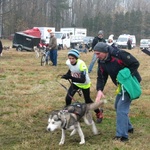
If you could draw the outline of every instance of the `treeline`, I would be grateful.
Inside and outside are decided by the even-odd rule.
[[[137,11],[132,10],[131,12],[127,12],[124,14],[123,12],[117,13],[116,13],[112,16],[108,14],[98,14],[100,15],[93,17],[95,18],[89,18],[89,17],[85,15],[83,19],[83,27],[86,27],[91,35],[95,34],[95,31],[99,31],[97,30],[102,29],[105,31],[105,35],[108,37],[110,34],[114,34],[116,36],[113,38],[117,38],[120,34],[132,34],[137,36],[135,37],[139,40],[142,38],[150,38],[150,12],[142,12],[139,10],[135,10]]]
[[[83,27],[87,28],[88,35],[95,36],[100,29],[104,30],[106,39],[110,34],[114,34],[116,39],[120,34],[127,33],[136,35],[138,42],[142,38],[150,38],[150,0],[0,0],[0,36],[7,37],[11,34],[15,33],[16,31],[20,31],[37,26],[41,26],[55,27],[57,31],[62,27]]]

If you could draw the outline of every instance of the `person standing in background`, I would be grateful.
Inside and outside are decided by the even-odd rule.
[[[55,36],[54,37],[54,32],[51,31],[50,34],[49,49],[50,49],[50,58],[53,64],[53,66],[57,66],[57,49],[58,51],[57,46],[57,40]]]
[[[114,44],[114,40],[113,39],[114,35],[112,34],[108,37],[108,41],[107,44],[111,46],[115,45]]]
[[[131,50],[132,48],[132,41],[130,37],[127,42],[128,50]]]
[[[105,39],[104,38],[104,34],[103,30],[101,30],[98,32],[98,36],[97,36],[93,39],[92,46],[92,51],[94,47],[98,42],[102,42],[106,43]],[[88,69],[89,74],[92,70],[95,63],[97,59],[95,54],[93,54],[92,60],[88,68]]]
[[[0,41],[0,56],[2,56],[3,46],[1,40]]]

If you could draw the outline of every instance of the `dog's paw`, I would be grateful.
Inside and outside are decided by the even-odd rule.
[[[98,135],[99,134],[98,130],[97,130],[93,131],[93,133],[94,135]]]
[[[97,129],[98,128],[94,128],[93,130],[93,134],[96,135],[100,134],[99,133]]]
[[[65,143],[61,141],[60,141],[59,145],[63,145]]]
[[[85,144],[85,140],[84,140],[79,143],[80,145]]]

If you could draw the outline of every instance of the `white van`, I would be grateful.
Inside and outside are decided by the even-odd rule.
[[[57,39],[57,43],[60,48],[64,47],[64,46],[68,48],[72,47],[73,49],[77,44],[81,44],[83,42],[83,38],[86,37],[87,33],[87,29],[85,28],[61,28],[60,31],[55,32],[55,36]]]
[[[64,47],[70,48],[70,34],[66,32],[64,32],[56,31],[55,34],[56,39],[57,37],[57,42],[58,46],[60,49]]]
[[[150,48],[150,39],[141,39],[140,42],[140,49],[149,48]]]
[[[125,34],[122,35],[121,34],[118,38],[116,43],[119,48],[127,48],[128,46],[127,47],[127,42],[129,38],[132,40],[132,45],[131,46],[133,49],[136,45],[136,39],[135,35]]]

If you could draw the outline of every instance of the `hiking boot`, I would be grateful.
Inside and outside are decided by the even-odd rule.
[[[100,109],[100,112],[96,114],[97,119],[97,123],[101,123],[103,119],[103,109]]]
[[[124,137],[115,136],[113,139],[113,140],[123,142],[127,142],[128,140],[128,138]]]
[[[128,130],[128,133],[132,133],[133,135],[134,131],[134,128],[132,128]]]

